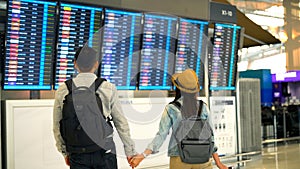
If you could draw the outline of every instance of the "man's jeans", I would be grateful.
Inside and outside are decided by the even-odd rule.
[[[70,154],[70,169],[117,169],[117,161],[116,154],[110,153],[104,153],[106,152],[101,150],[99,151],[98,151],[90,153],[74,153]]]

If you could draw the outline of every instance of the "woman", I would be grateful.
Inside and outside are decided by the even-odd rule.
[[[157,153],[159,149],[165,140],[171,127],[174,132],[178,127],[179,123],[183,117],[187,118],[195,115],[195,112],[198,112],[199,104],[197,100],[199,89],[198,79],[196,73],[192,69],[188,69],[184,71],[184,72],[172,75],[172,81],[176,88],[176,94],[175,98],[173,102],[179,102],[182,106],[181,111],[173,104],[168,104],[165,108],[159,126],[159,130],[155,137],[142,154],[135,156],[131,161],[131,165],[134,169],[143,159],[145,159],[148,155]],[[208,162],[201,164],[190,164],[182,162],[179,153],[176,141],[173,134],[172,135],[169,142],[168,151],[168,155],[170,158],[170,169],[213,169],[211,158]],[[228,169],[225,165],[221,163],[217,153],[216,152],[217,148],[215,146],[214,151],[212,156],[214,159],[217,166],[221,169]],[[203,104],[202,108],[201,119],[208,119],[208,110],[205,104]]]

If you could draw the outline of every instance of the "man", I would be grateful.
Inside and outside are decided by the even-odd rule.
[[[69,91],[65,83],[60,86],[56,92],[55,96],[55,100],[53,114],[53,130],[56,142],[57,149],[64,156],[66,164],[70,166],[71,169],[87,169],[91,168],[96,169],[117,169],[117,162],[116,155],[113,151],[101,150],[93,152],[84,153],[80,153],[68,152],[68,145],[66,145],[61,133],[60,126],[60,122],[63,116],[63,110],[64,102],[66,95],[68,95]],[[118,97],[116,88],[113,84],[106,81],[103,81],[99,88],[96,91],[100,98],[102,102],[103,116],[106,118],[112,117],[113,122],[116,129],[124,145],[125,154],[126,154],[128,161],[136,154],[134,143],[130,136],[130,133],[128,123],[125,117],[124,117]],[[96,51],[89,47],[85,46],[77,51],[75,55],[74,65],[79,73],[76,77],[72,79],[74,84],[76,87],[81,86],[90,87],[95,81],[98,77],[93,73],[98,69],[99,61]]]

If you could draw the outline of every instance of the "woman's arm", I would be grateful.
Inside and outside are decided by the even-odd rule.
[[[149,144],[142,154],[139,154],[133,157],[130,163],[131,167],[133,167],[133,168],[139,165],[139,163],[149,155],[153,153],[153,154],[158,152],[159,149],[166,139],[166,138],[169,133],[170,128],[172,127],[172,123],[173,123],[168,111],[169,110],[170,110],[167,105],[162,115],[159,125],[159,129],[151,143]]]

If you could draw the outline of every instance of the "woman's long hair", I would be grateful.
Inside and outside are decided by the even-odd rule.
[[[176,102],[182,95],[183,99],[183,102],[181,107],[181,111],[183,118],[188,118],[194,115],[197,115],[198,110],[198,106],[196,96],[197,93],[188,93],[180,91],[180,89],[176,88],[175,91],[175,97],[173,101],[170,103]]]
[[[169,103],[171,103],[176,102],[181,96],[181,92],[179,88],[176,87],[175,90],[175,97],[173,101]]]
[[[181,111],[183,118],[188,118],[192,116],[197,115],[198,110],[198,106],[196,97],[196,93],[187,93],[183,92],[181,93],[183,97],[182,111],[181,109]]]

